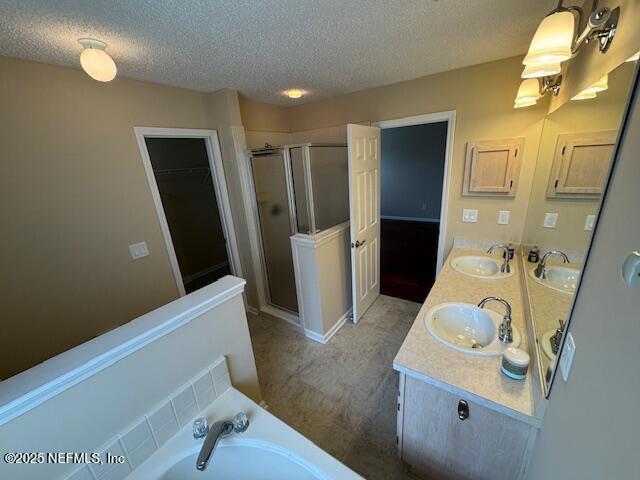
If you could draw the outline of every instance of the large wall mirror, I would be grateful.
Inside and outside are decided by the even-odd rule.
[[[635,62],[626,62],[607,74],[591,92],[586,92],[568,102],[545,118],[542,131],[522,243],[522,251],[528,299],[536,343],[536,351],[544,394],[548,396],[581,271],[587,253],[611,162],[619,130],[627,103],[636,67]],[[539,261],[535,261],[536,253],[530,256],[531,251],[538,252]]]

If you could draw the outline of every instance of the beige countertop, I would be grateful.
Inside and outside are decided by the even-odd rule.
[[[499,296],[507,300],[512,308],[512,322],[520,331],[522,338],[521,348],[533,355],[530,351],[525,321],[520,272],[517,259],[511,260],[512,276],[498,280],[486,280],[470,277],[455,271],[450,264],[451,259],[461,255],[486,255],[476,250],[454,248],[447,259],[416,319],[394,360],[394,369],[452,392],[461,394],[478,403],[539,427],[540,419],[535,416],[535,410],[531,369],[523,382],[507,378],[500,370],[501,357],[488,357],[476,356],[457,351],[442,344],[428,333],[423,322],[423,317],[432,306],[447,302],[462,302],[476,304],[487,296]],[[503,315],[504,309],[499,303],[491,302],[485,306]]]

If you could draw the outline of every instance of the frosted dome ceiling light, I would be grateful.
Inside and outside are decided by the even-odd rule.
[[[82,38],[77,41],[85,48],[80,55],[80,62],[83,69],[91,78],[101,82],[107,82],[113,80],[117,72],[117,68],[112,58],[105,51],[107,44],[98,40],[90,38]]]
[[[302,97],[306,92],[302,90],[298,89],[290,89],[283,92],[285,93],[283,94],[292,99],[298,99]]]

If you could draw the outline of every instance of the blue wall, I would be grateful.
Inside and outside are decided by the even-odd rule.
[[[381,131],[381,216],[406,217],[420,219],[440,219],[440,214],[446,145],[447,121],[421,125],[385,129]]]

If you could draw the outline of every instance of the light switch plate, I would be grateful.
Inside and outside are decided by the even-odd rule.
[[[592,231],[594,227],[596,216],[591,214],[586,216],[586,219],[584,229],[586,231]]]
[[[559,362],[562,375],[565,382],[567,381],[572,365],[573,360],[575,353],[576,347],[574,339],[571,333],[567,331],[566,338],[564,344]]]
[[[498,224],[502,225],[506,225],[509,224],[510,215],[510,211],[502,210],[499,211],[498,220]]]
[[[556,228],[558,217],[558,213],[545,213],[544,221],[543,226],[546,228]]]
[[[129,245],[129,248],[132,259],[138,259],[149,255],[149,251],[146,242],[141,242]]]
[[[478,218],[478,210],[476,209],[463,209],[463,212],[462,221],[468,223],[476,223]]]

